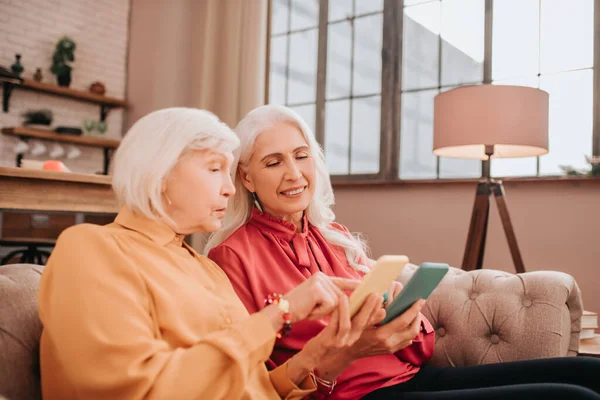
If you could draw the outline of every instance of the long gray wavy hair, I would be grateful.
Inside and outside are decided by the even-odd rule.
[[[305,212],[309,223],[318,228],[329,243],[343,248],[350,266],[356,270],[367,273],[369,269],[363,262],[367,262],[366,251],[366,244],[360,236],[356,235],[349,236],[330,226],[335,219],[335,215],[332,209],[334,202],[334,196],[330,179],[323,153],[312,131],[301,117],[291,109],[281,105],[265,105],[252,110],[242,119],[234,130],[238,136],[241,143],[234,153],[235,158],[232,167],[232,174],[236,192],[234,196],[230,199],[227,213],[223,221],[223,227],[209,237],[203,250],[204,255],[228,238],[232,234],[249,220],[254,204],[253,196],[244,186],[237,172],[239,164],[244,165],[248,163],[253,152],[256,139],[260,133],[280,122],[290,122],[297,126],[303,134],[315,162],[316,175],[314,184],[315,188],[314,195]]]

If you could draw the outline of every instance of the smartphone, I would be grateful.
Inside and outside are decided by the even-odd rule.
[[[388,323],[405,312],[409,308],[419,299],[427,299],[449,270],[449,264],[427,262],[420,265],[412,277],[389,306],[386,311],[386,316],[380,325],[383,325]]]
[[[388,290],[391,284],[399,275],[404,267],[409,261],[408,257],[401,255],[384,255],[379,258],[373,268],[364,276],[362,281],[358,287],[352,292],[349,298],[350,317],[352,317],[359,311],[367,297],[372,293],[378,293],[382,295]]]

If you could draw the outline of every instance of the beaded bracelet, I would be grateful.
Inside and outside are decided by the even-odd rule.
[[[289,302],[285,299],[284,299],[282,294],[272,293],[267,296],[264,301],[266,305],[276,304],[283,313],[283,317],[284,323],[283,328],[276,335],[277,338],[280,339],[289,335],[292,327],[291,320],[291,314],[289,311]]]

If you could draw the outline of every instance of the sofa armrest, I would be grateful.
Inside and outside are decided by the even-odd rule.
[[[573,277],[564,273],[553,271],[540,271],[517,274],[485,269],[466,272],[456,268],[452,268],[429,298],[423,313],[430,321],[436,331],[435,353],[429,363],[440,366],[462,366],[531,359],[577,355],[582,311],[581,293]],[[418,267],[409,263],[397,279],[404,284]]]
[[[38,317],[37,300],[37,293],[43,267],[38,265],[24,264],[0,265],[0,398],[4,396],[9,399],[41,399],[39,356],[39,344],[42,327]]]

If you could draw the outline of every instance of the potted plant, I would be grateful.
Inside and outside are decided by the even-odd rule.
[[[600,176],[600,157],[596,156],[597,157],[591,157],[585,156],[586,162],[590,165],[590,169],[587,171],[576,170],[571,166],[567,166],[561,165],[559,166],[567,176]]]
[[[42,109],[38,110],[30,110],[21,114],[24,118],[23,126],[42,126],[47,128],[51,125],[53,118],[53,114],[51,110],[47,109]]]
[[[59,40],[56,46],[52,61],[51,71],[57,78],[58,85],[63,86],[69,86],[71,82],[71,69],[72,71],[71,63],[75,60],[74,53],[76,46],[73,40],[66,36]]]

